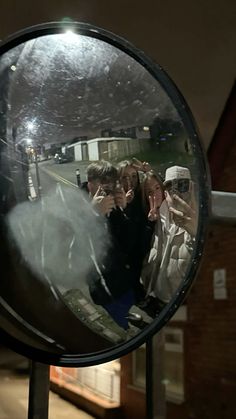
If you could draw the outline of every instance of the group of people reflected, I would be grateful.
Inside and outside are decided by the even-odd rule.
[[[104,253],[102,258],[98,242],[90,235],[84,245],[89,247],[88,252],[91,259],[91,268],[87,274],[87,282],[90,296],[94,304],[103,308],[118,326],[127,331],[131,324],[141,329],[147,324],[147,319],[155,319],[172,298],[184,279],[188,268],[195,242],[197,222],[196,199],[194,185],[189,168],[175,165],[166,169],[164,178],[147,163],[134,158],[130,160],[124,160],[115,165],[108,161],[102,160],[91,163],[87,168],[87,181],[81,184],[81,188],[95,217],[109,237],[109,245],[104,247]],[[19,183],[25,186],[24,193],[16,197],[18,203],[28,200],[28,174],[29,166],[23,159],[22,149],[18,148],[24,179],[19,178]],[[17,189],[19,195],[23,187]],[[10,207],[14,206],[9,198]]]
[[[134,158],[130,160],[125,160],[115,165],[110,162],[103,160],[91,163],[87,168],[87,181],[81,185],[81,189],[85,191],[87,199],[91,202],[95,215],[101,220],[110,237],[110,245],[101,261],[97,259],[92,237],[90,237],[91,257],[93,265],[88,278],[89,293],[94,304],[102,306],[111,317],[121,328],[128,330],[131,324],[141,328],[146,324],[140,315],[140,310],[151,318],[156,318],[161,311],[171,299],[184,278],[191,256],[195,240],[197,225],[197,216],[194,189],[190,171],[187,167],[173,166],[166,169],[164,180],[147,162],[142,162]],[[135,311],[134,306],[140,308]]]

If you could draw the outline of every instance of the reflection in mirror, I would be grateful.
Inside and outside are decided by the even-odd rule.
[[[14,312],[21,313],[23,323],[55,338],[51,344],[73,353],[94,352],[129,340],[157,318],[181,286],[189,271],[197,230],[198,199],[197,168],[192,141],[178,111],[158,81],[138,62],[121,50],[101,40],[82,35],[61,34],[44,36],[26,42],[6,53],[0,58],[1,144],[1,214],[5,220],[5,234],[8,238],[10,256],[14,262],[14,279],[12,285],[25,302],[18,303],[9,290],[9,277],[1,283],[1,297]],[[90,343],[83,349],[80,327],[88,330]],[[73,342],[68,326],[72,322],[78,330]],[[27,284],[25,284],[25,270],[29,271]],[[62,311],[64,322],[58,328]],[[27,310],[27,299],[32,302]],[[27,289],[33,290],[30,297]],[[94,344],[101,337],[100,344]]]

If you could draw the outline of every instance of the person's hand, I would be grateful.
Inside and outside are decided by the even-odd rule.
[[[136,170],[144,172],[144,173],[150,171],[151,169],[151,167],[149,163],[144,161],[145,162],[142,162],[134,157],[132,159],[132,165]]]
[[[184,229],[193,237],[195,237],[197,229],[197,214],[195,209],[193,205],[191,206],[188,204],[176,194],[174,194],[172,198],[173,198],[173,206],[169,206],[169,210],[172,214],[174,223],[178,226]]]
[[[115,204],[114,197],[111,195],[106,195],[104,191],[100,185],[97,191],[93,197],[92,201],[92,205],[97,209],[99,213],[105,216],[105,215],[109,215],[115,206]]]
[[[148,215],[148,220],[151,221],[156,221],[158,217],[159,214],[157,204],[156,196],[155,195],[153,196],[149,196],[149,205],[150,209]]]
[[[126,194],[126,200],[128,204],[131,203],[134,197],[134,193],[133,189],[129,189]]]
[[[126,194],[126,201],[128,204],[131,203],[134,197],[134,190],[132,188],[131,183],[129,178],[127,178],[127,189],[128,187]]]
[[[115,205],[120,208],[123,209],[125,209],[127,205],[127,199],[126,194],[123,187],[122,186],[118,188],[116,188],[114,197]]]

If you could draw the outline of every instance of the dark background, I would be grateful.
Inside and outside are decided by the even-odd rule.
[[[79,21],[89,22],[109,30],[127,39],[160,64],[170,75],[182,92],[191,108],[200,129],[204,144],[208,147],[220,116],[235,79],[236,56],[236,32],[235,27],[236,5],[235,0],[227,0],[226,2],[209,0],[207,2],[202,0],[195,1],[181,0],[177,2],[172,1],[150,0],[145,1],[123,0],[116,1],[106,0],[43,0],[35,2],[26,0],[1,2],[0,31],[0,38],[4,38],[12,33],[25,27],[44,22],[59,20],[66,17]]]

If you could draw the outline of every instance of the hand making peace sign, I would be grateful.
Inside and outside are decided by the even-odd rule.
[[[148,215],[148,220],[151,221],[156,221],[159,215],[159,213],[157,203],[157,199],[155,195],[152,195],[154,196],[149,195],[149,205],[150,209]]]
[[[106,195],[106,194],[101,185],[100,185],[94,196],[93,195],[92,203],[102,215],[109,215],[111,212],[114,207],[115,209],[115,204],[114,197],[111,195]]]
[[[132,188],[130,179],[127,176],[126,182],[127,180],[127,187],[128,189],[126,193],[126,200],[129,205],[130,201],[131,203],[134,197],[134,192]]]

